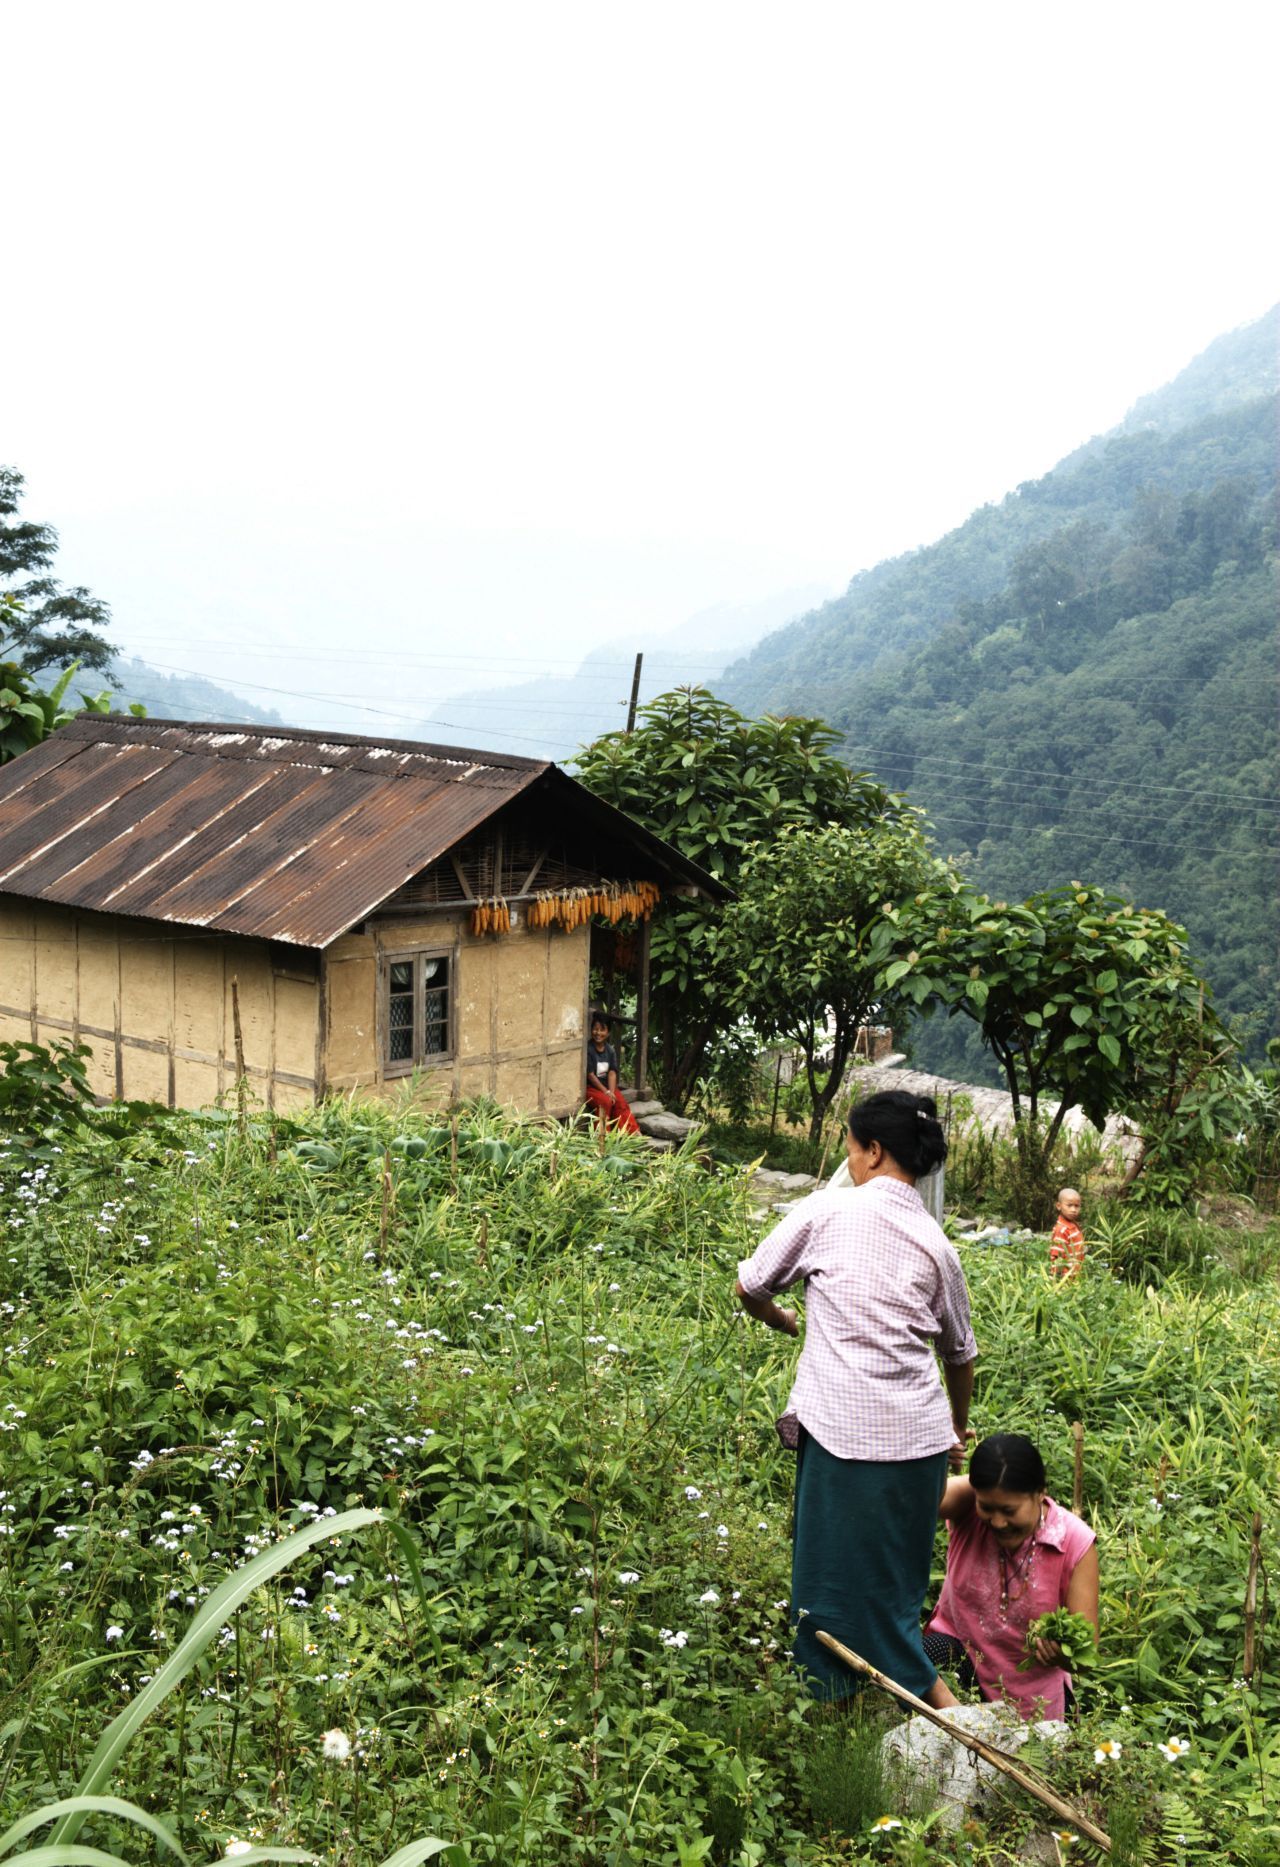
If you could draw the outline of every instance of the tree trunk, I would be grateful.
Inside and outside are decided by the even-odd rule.
[[[698,1072],[704,1060],[714,1029],[713,1020],[703,1019],[679,1060],[673,1064],[669,1074],[668,1099],[675,1110],[682,1113]]]
[[[831,1066],[822,1089],[818,1090],[811,1073],[811,1089],[814,1110],[809,1129],[809,1142],[816,1146],[820,1140],[826,1116],[843,1080],[853,1040],[852,1032],[843,1030],[838,1022]]]

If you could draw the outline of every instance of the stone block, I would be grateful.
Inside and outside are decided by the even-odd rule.
[[[942,1809],[943,1826],[958,1830],[969,1813],[994,1796],[998,1784],[1008,1782],[1001,1772],[919,1714],[887,1733],[882,1748],[889,1762],[935,1794]],[[1011,1706],[997,1704],[980,1704],[951,1708],[943,1715],[957,1728],[1008,1754],[1014,1753],[1033,1736],[1055,1746],[1066,1741],[1070,1730],[1063,1721],[1024,1722]]]
[[[657,1114],[636,1118],[643,1132],[655,1138],[681,1143],[699,1124],[682,1117],[664,1111]]]

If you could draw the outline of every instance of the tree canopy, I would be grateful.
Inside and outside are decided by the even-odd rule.
[[[736,889],[757,845],[794,826],[812,829],[829,823],[867,828],[913,818],[882,785],[832,754],[838,735],[817,719],[748,719],[701,688],[684,688],[664,695],[641,710],[636,730],[605,735],[579,753],[576,773],[585,784]],[[717,1031],[734,1021],[729,1001],[738,977],[728,962],[717,908],[704,902],[677,900],[664,903],[653,923],[651,970],[655,1073],[671,1101],[682,1103]]]
[[[0,599],[0,643],[0,656],[32,674],[73,661],[87,669],[106,669],[114,653],[103,631],[109,621],[109,606],[81,586],[66,588],[48,573],[58,549],[58,535],[53,526],[22,519],[18,515],[25,482],[22,473],[0,466]]]
[[[1211,1050],[1223,1061],[1235,1048],[1219,1022],[1203,980],[1189,958],[1185,931],[1159,911],[1139,909],[1097,887],[1077,883],[1041,892],[1016,905],[991,899],[952,873],[937,885],[885,910],[870,943],[883,962],[883,982],[922,1010],[938,1008],[972,1018],[1001,1070],[1012,1100],[1019,1149],[1030,1170],[1045,1171],[1064,1118],[1076,1106],[1099,1131],[1112,1111],[1146,1118],[1149,1108],[1167,1093],[1172,1114],[1203,1072],[1197,1068],[1189,1078],[1182,1060],[1194,1054],[1207,1068]]]
[[[887,816],[874,824],[785,825],[774,839],[756,846],[743,870],[738,900],[725,912],[720,938],[727,1004],[764,1036],[789,1038],[804,1056],[812,1109],[809,1138],[816,1141],[851,1058],[858,1029],[877,1010],[891,1017],[893,994],[887,994],[871,939],[885,909],[947,872],[929,850],[919,825],[908,816]]]
[[[1174,383],[1138,405],[1130,419],[926,548],[858,575],[842,598],[765,641],[717,685],[739,706],[813,708],[843,730],[842,753],[926,809],[937,842],[989,896],[1020,900],[1082,873],[1125,900],[1158,903],[1187,930],[1223,1014],[1239,1028],[1248,1054],[1260,1060],[1268,1035],[1280,1030],[1280,973],[1274,936],[1275,871],[1280,849],[1280,743],[1274,699],[1275,647],[1276,338],[1280,317],[1276,313],[1214,345]],[[967,1021],[933,1021],[911,1041],[920,1065],[967,1080],[998,1080]]]

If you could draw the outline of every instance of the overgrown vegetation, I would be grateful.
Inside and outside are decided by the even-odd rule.
[[[874,1781],[861,1738],[835,1739],[794,1683],[785,1655],[791,1470],[771,1428],[788,1385],[793,1351],[740,1322],[729,1291],[751,1237],[740,1180],[680,1155],[649,1161],[632,1144],[515,1125],[483,1106],[434,1125],[408,1107],[330,1106],[299,1123],[157,1115],[58,1141],[50,1159],[15,1143],[0,1168],[8,1216],[0,1286],[7,1321],[0,1514],[0,1825],[73,1790],[113,1715],[143,1692],[228,1572],[330,1513],[378,1508],[413,1535],[423,1592],[385,1524],[306,1547],[227,1618],[117,1761],[110,1791],[171,1818],[180,1844],[201,1859],[236,1841],[376,1863],[418,1834],[460,1843],[477,1867],[532,1860],[620,1867],[661,1862],[1010,1861],[1040,1815],[1010,1802],[957,1838],[932,1823],[927,1790]],[[1241,1241],[1203,1226],[1181,1265],[1171,1260],[1182,1222],[1166,1218],[1155,1280],[1130,1246],[1097,1240],[1079,1286],[1051,1287],[1041,1242],[967,1253],[981,1352],[975,1424],[1030,1431],[1043,1446],[1056,1495],[1071,1497],[1071,1420],[1085,1425],[1085,1499],[1103,1544],[1101,1661],[1068,1750],[1043,1766],[1097,1819],[1132,1823],[1150,1862],[1265,1862],[1280,1844],[1270,1660],[1244,1681],[1244,1590],[1254,1512],[1272,1564],[1280,1434],[1280,1303],[1275,1230]],[[138,1859],[129,1826],[98,1810],[79,1838]]]

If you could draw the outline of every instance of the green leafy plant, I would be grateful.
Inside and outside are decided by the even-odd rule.
[[[1026,1671],[1036,1663],[1035,1646],[1039,1640],[1056,1642],[1061,1649],[1063,1666],[1073,1672],[1092,1668],[1097,1662],[1096,1634],[1092,1624],[1083,1616],[1064,1607],[1052,1610],[1032,1621],[1028,1627],[1026,1637],[1026,1658],[1019,1662],[1019,1670]]]
[[[17,661],[0,662],[0,764],[30,749],[82,713],[106,714],[112,711],[119,698],[107,689],[94,695],[80,694],[80,706],[66,704],[67,690],[80,665],[73,661],[47,690],[39,686],[34,679]],[[146,708],[138,701],[127,708],[136,717],[145,716]]]
[[[930,853],[918,822],[904,813],[870,825],[786,826],[753,850],[740,878],[738,899],[724,911],[719,939],[721,958],[727,972],[725,999],[764,1036],[788,1038],[802,1055],[811,1111],[809,1139],[816,1143],[833,1100],[844,1082],[859,1028],[884,1001],[885,989],[871,937],[886,904],[897,903],[945,869]]]
[[[140,1827],[185,1863],[187,1858],[167,1825],[127,1800],[106,1794],[106,1789],[131,1738],[187,1676],[218,1631],[260,1588],[314,1545],[387,1520],[376,1510],[353,1510],[314,1523],[295,1532],[288,1540],[261,1552],[210,1593],[170,1658],[104,1731],[74,1793],[18,1818],[0,1838],[0,1857],[4,1857],[18,1840],[46,1825],[53,1825],[48,1845],[10,1855],[10,1867],[51,1867],[79,1863],[84,1867],[126,1867],[117,1855],[75,1845],[86,1820],[106,1814]],[[428,1837],[397,1850],[383,1867],[413,1867],[442,1852],[448,1844]],[[267,1847],[239,1849],[236,1856],[251,1865],[255,1861],[316,1861],[316,1855],[294,1848]],[[421,1576],[411,1538],[400,1524],[389,1523],[421,1594]]]

